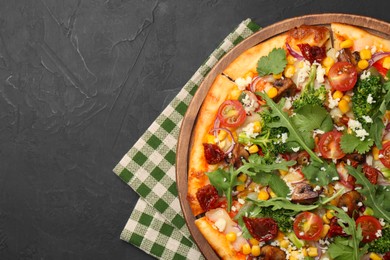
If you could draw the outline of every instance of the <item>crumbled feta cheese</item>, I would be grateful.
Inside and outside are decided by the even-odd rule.
[[[285,103],[283,107],[284,110],[290,110],[292,107],[292,99],[291,97],[287,97],[285,100]]]
[[[363,80],[367,78],[371,75],[371,72],[367,70],[363,71],[363,72],[360,77],[361,80]]]
[[[239,89],[243,91],[244,89],[245,91],[246,86],[250,84],[252,80],[252,78],[248,76],[249,77],[243,78],[237,78],[235,81],[236,84]]]
[[[362,207],[363,205],[363,203],[362,202],[358,202],[357,205],[358,207]]]
[[[382,237],[382,230],[378,229],[376,233],[375,234],[375,235],[377,238]]]
[[[336,125],[334,126],[337,131],[343,131],[345,129],[344,126],[338,126]]]
[[[302,231],[300,232],[299,233],[300,236],[304,236],[304,232]]]
[[[303,63],[303,67],[298,70],[297,83],[299,84],[304,82],[305,80],[309,75],[311,67],[311,65],[309,61],[305,60]]]
[[[239,197],[238,202],[241,204],[245,204],[245,200],[240,198]]]
[[[318,83],[323,83],[325,81],[324,76],[326,72],[326,70],[320,65],[322,64],[318,64],[316,74],[316,79]]]
[[[336,177],[332,177],[332,181],[336,181],[339,180],[339,177],[335,176]]]
[[[223,181],[226,182],[227,180],[227,178],[224,178]]]
[[[213,226],[221,232],[223,232],[225,230],[226,226],[227,223],[225,219],[221,218],[219,219],[215,222]]]
[[[245,133],[248,138],[255,138],[257,137],[259,133],[255,133],[254,130],[254,123],[250,123],[242,129],[244,133]]]
[[[326,171],[326,168],[325,167],[321,167],[320,170],[322,171]]]
[[[300,149],[300,147],[295,147],[291,148],[294,152],[298,152]]]
[[[321,189],[321,187],[317,185],[317,186],[314,187],[313,191],[320,191]]]
[[[281,137],[282,139],[282,143],[286,143],[288,136],[288,134],[287,133],[283,133]]]
[[[237,211],[237,209],[234,205],[231,207],[231,211]]]
[[[371,48],[371,53],[374,54],[375,53],[377,49],[375,45]]]
[[[347,161],[347,165],[351,165],[351,162],[348,158]]]
[[[360,138],[360,140],[364,141],[366,136],[369,136],[369,133],[364,129],[358,129],[360,130],[355,130],[356,136]]]
[[[384,156],[381,152],[378,156],[378,158],[384,158]]]
[[[372,123],[373,121],[371,117],[364,115],[366,116],[362,116],[363,118],[366,122],[367,123]]]
[[[346,207],[340,207],[346,212],[348,212],[348,208]]]
[[[371,166],[373,165],[373,156],[371,155],[367,155],[366,158],[366,163]]]
[[[353,130],[360,129],[362,128],[362,124],[358,121],[353,119],[349,119],[348,122],[348,127],[352,129]]]
[[[336,108],[334,107],[338,107],[338,104],[340,100],[340,98],[333,99],[331,92],[329,90],[328,95],[328,99],[329,105],[327,106],[331,109]]]
[[[245,110],[247,114],[251,114],[252,112],[256,111],[256,110],[259,106],[257,100],[250,98],[250,96],[244,92],[245,94],[242,100],[241,100],[243,104],[244,110]]]
[[[315,135],[320,134],[324,134],[325,132],[324,131],[319,129],[315,129],[314,131],[313,129],[313,132]]]
[[[373,98],[371,94],[372,93],[370,93],[367,98],[367,103],[370,104],[376,103],[376,102]]]
[[[383,218],[379,218],[379,223],[380,221],[381,226],[385,226],[386,224]]]

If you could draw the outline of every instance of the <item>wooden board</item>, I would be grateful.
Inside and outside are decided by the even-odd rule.
[[[274,24],[263,29],[249,37],[235,47],[221,59],[211,71],[200,86],[191,102],[182,122],[178,141],[176,161],[176,177],[177,185],[181,207],[189,230],[193,238],[206,259],[218,259],[218,257],[211,247],[197,228],[194,223],[195,219],[188,204],[186,199],[187,193],[187,185],[188,157],[191,145],[191,133],[196,121],[197,114],[208,91],[216,76],[222,73],[225,68],[243,52],[259,43],[289,30],[294,27],[304,24],[309,25],[328,25],[333,22],[344,23],[356,26],[382,37],[386,38],[390,38],[390,24],[373,18],[346,14],[332,14],[319,14],[309,15],[288,19]]]

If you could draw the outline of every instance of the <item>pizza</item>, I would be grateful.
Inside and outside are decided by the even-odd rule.
[[[390,259],[390,185],[390,110],[390,41],[351,25],[333,23],[329,26],[314,26],[302,25],[267,40],[243,52],[216,77],[207,94],[200,109],[192,134],[192,142],[189,155],[187,200],[196,219],[195,224],[218,255],[223,259],[349,259]]]

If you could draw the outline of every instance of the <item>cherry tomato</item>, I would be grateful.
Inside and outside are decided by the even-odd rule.
[[[223,102],[219,108],[217,116],[219,119],[221,124],[228,127],[237,127],[239,126],[245,121],[246,117],[246,113],[244,109],[242,104],[239,101],[235,100],[227,100]]]
[[[293,226],[294,231],[297,237],[304,240],[316,240],[320,237],[323,227],[323,223],[321,218],[316,214],[309,212],[302,212],[296,216]]]
[[[376,68],[379,73],[384,77],[386,76],[388,69],[384,68],[383,65],[383,59],[382,59],[378,61],[373,64],[372,66]]]
[[[356,69],[354,65],[348,62],[336,62],[330,69],[328,75],[329,80],[332,87],[337,90],[342,91],[347,91],[352,89],[356,83],[358,74]]]
[[[324,158],[331,159],[339,159],[345,156],[344,152],[341,150],[340,143],[340,139],[342,135],[342,133],[335,130],[333,130],[333,131],[325,133],[326,134],[322,135],[318,144],[318,145],[320,152]]]
[[[357,218],[356,223],[356,225],[360,225],[362,229],[363,242],[365,243],[370,242],[378,238],[376,235],[380,229],[382,231],[382,227],[379,221],[379,220],[372,216],[365,215]]]
[[[379,156],[380,160],[385,167],[390,168],[390,142],[386,142],[388,143],[385,143],[379,153]]]

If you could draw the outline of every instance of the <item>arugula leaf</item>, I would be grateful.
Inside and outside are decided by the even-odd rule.
[[[340,143],[341,148],[344,153],[352,153],[356,150],[359,154],[364,154],[368,152],[373,144],[374,144],[374,140],[370,138],[365,138],[365,140],[361,140],[358,136],[357,138],[354,134],[350,134],[346,133],[342,135]]]
[[[256,94],[260,95],[266,102],[269,107],[270,107],[271,111],[270,111],[273,117],[278,117],[279,120],[271,122],[267,125],[270,127],[286,127],[289,132],[288,141],[297,142],[302,148],[308,152],[312,159],[319,162],[323,162],[312,150],[305,141],[298,129],[289,117],[287,113],[283,111],[283,107],[286,99],[283,99],[277,104],[265,94],[260,92],[256,92]]]
[[[335,164],[333,162],[327,163],[328,162],[321,163],[314,161],[313,162],[309,164],[309,165],[302,168],[302,172],[306,178],[312,184],[321,186],[325,186],[332,182],[336,180],[338,180],[339,176],[337,172]]]
[[[263,76],[271,74],[277,74],[282,73],[287,64],[286,53],[285,49],[280,48],[276,49],[275,47],[268,55],[269,56],[264,56],[259,59],[257,66],[257,71],[260,76]]]
[[[359,248],[359,245],[363,238],[362,233],[362,229],[360,225],[356,226],[355,220],[347,215],[345,211],[337,207],[328,204],[327,208],[335,211],[335,214],[338,219],[338,223],[343,229],[346,234],[352,236],[349,238],[336,237],[334,241],[330,244],[329,249],[329,253],[332,258],[336,260],[360,260],[367,251],[368,245],[364,246],[363,248]]]
[[[390,222],[390,210],[388,204],[388,200],[387,200],[390,196],[390,188],[379,185],[375,185],[370,182],[361,171],[361,166],[356,169],[350,166],[346,166],[348,173],[356,178],[356,183],[362,185],[362,188],[357,190],[359,193],[366,197],[366,199],[363,203],[367,206],[373,209],[374,215],[378,218],[382,218],[388,222]]]

